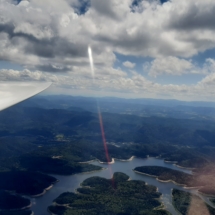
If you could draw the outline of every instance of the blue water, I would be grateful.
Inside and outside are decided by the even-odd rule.
[[[98,176],[106,178],[111,178],[114,172],[122,172],[128,175],[132,179],[145,181],[147,184],[156,186],[163,195],[161,200],[164,204],[167,210],[174,215],[178,215],[171,203],[172,199],[171,198],[171,190],[174,188],[191,192],[197,194],[209,204],[212,205],[206,197],[199,195],[195,189],[191,190],[187,190],[180,186],[176,185],[172,182],[164,183],[157,181],[156,178],[151,177],[136,173],[132,171],[135,167],[142,166],[160,166],[170,168],[176,170],[182,171],[187,173],[192,174],[191,170],[183,169],[176,166],[172,164],[164,162],[162,159],[151,158],[143,159],[135,158],[131,161],[116,161],[112,164],[100,164],[98,161],[90,163],[106,168],[104,170],[91,173],[85,173],[68,176],[52,175],[60,181],[55,184],[53,188],[44,195],[43,196],[32,199],[33,204],[32,209],[36,215],[48,215],[47,207],[53,203],[51,202],[61,194],[68,191],[72,192],[79,187],[80,183],[84,180],[92,176]]]

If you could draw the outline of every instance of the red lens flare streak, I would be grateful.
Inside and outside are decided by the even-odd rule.
[[[113,177],[112,169],[110,163],[111,163],[110,161],[109,152],[108,154],[108,149],[106,141],[104,129],[102,117],[98,100],[97,99],[97,104],[98,114],[100,126],[102,138],[103,143],[105,152],[106,160],[107,158],[108,168],[110,171],[111,176],[112,180],[112,184],[113,188],[115,188],[114,184]],[[92,51],[90,46],[89,45],[88,50],[89,59],[91,70],[93,81],[94,85],[95,83],[95,76],[94,67]]]
[[[112,182],[112,186],[115,190],[114,178],[113,180],[113,174],[110,162],[110,158],[109,156],[108,149],[105,136],[104,128],[103,124],[102,115],[100,110],[100,106],[99,105],[97,100],[97,103],[98,113],[100,126],[102,137],[103,143],[106,157],[108,164],[108,168],[110,171],[111,178]]]
[[[107,146],[105,135],[103,123],[102,116],[100,111],[100,107],[98,105],[98,112],[100,125],[102,137],[103,142],[105,151],[106,158],[108,163],[110,163],[110,159]]]

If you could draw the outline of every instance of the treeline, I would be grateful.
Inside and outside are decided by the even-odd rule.
[[[83,137],[86,140],[91,140],[101,142],[102,140],[99,121],[98,114],[82,110],[49,109],[49,110],[36,107],[29,108],[17,106],[19,107],[13,107],[0,113],[0,121],[5,122],[0,124],[0,137],[23,137],[28,138],[33,144],[42,144],[46,145],[62,143],[68,140],[78,140]],[[188,119],[178,119],[163,117],[156,117],[152,116],[146,117],[142,117],[133,115],[110,113],[102,113],[105,134],[108,141],[123,142],[132,142],[144,144],[165,143],[183,145],[196,146],[200,147],[208,145],[209,146],[215,146],[214,136],[215,124],[212,120]],[[62,140],[57,139],[57,135],[62,134],[63,136]]]
[[[85,163],[79,163],[97,159],[103,162],[107,162],[107,159],[103,143],[93,142],[85,140],[80,140],[78,141],[51,146],[42,147],[28,153],[26,153],[17,157],[5,158],[0,158],[0,172],[15,170],[29,170],[52,174],[69,175],[89,171],[100,170],[100,167]],[[176,161],[178,165],[185,167],[198,168],[206,167],[213,162],[212,156],[207,155],[207,150],[201,152],[194,148],[180,147],[167,144],[136,144],[122,144],[120,148],[110,144],[107,145],[110,160],[114,158],[126,160],[133,156],[141,158],[145,158],[149,155],[155,157],[159,156],[167,161]],[[210,151],[212,154],[212,149]]]
[[[103,162],[107,162],[104,146],[102,142],[98,143],[84,140],[79,141],[75,141],[70,143],[66,143],[53,146],[42,147],[30,152],[17,157],[5,158],[0,158],[0,172],[6,171],[17,170],[24,170],[39,171],[44,173],[48,173],[64,175],[69,175],[89,171],[99,170],[102,168],[94,166],[94,165],[79,163],[97,159]],[[152,145],[148,144],[126,144],[119,148],[113,145],[108,144],[107,146],[110,160],[113,158],[124,159],[124,160],[128,159],[132,156],[136,156],[142,158],[146,158],[147,155],[154,156],[159,156],[160,153],[164,153],[164,154],[176,151],[176,147],[166,144],[156,144]]]

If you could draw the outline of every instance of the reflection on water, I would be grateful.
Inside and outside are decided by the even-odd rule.
[[[143,159],[135,158],[131,161],[126,162],[120,161],[116,161],[112,165],[105,164],[101,164],[98,162],[92,162],[92,164],[98,165],[103,167],[107,169],[101,171],[90,173],[85,173],[68,176],[52,175],[56,177],[56,178],[60,180],[56,185],[43,196],[33,199],[32,198],[33,204],[32,209],[36,215],[48,215],[47,208],[50,204],[51,205],[53,200],[58,197],[61,193],[69,191],[72,192],[79,186],[82,181],[92,176],[98,176],[106,178],[111,178],[110,172],[108,168],[111,168],[113,173],[116,172],[122,172],[128,175],[132,179],[145,181],[147,184],[156,186],[163,195],[161,201],[165,204],[166,209],[174,215],[178,215],[171,203],[172,199],[171,198],[171,190],[174,188],[191,192],[196,194],[202,198],[205,201],[212,206],[211,202],[207,198],[202,196],[197,193],[197,190],[188,190],[173,183],[172,182],[164,183],[157,181],[155,178],[143,175],[138,174],[132,171],[135,167],[142,166],[160,166],[182,171],[191,174],[190,170],[183,169],[169,163],[165,163],[162,159],[151,158]]]

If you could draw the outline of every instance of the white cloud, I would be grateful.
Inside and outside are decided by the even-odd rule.
[[[204,70],[206,70],[210,72],[209,74],[198,83],[198,85],[203,86],[206,88],[211,87],[209,88],[214,88],[215,84],[215,60],[213,59],[207,59],[204,65]]]
[[[3,52],[0,57],[9,60],[26,64],[26,56],[32,58],[37,56],[39,65],[41,61],[45,64],[57,61],[65,66],[64,58],[69,58],[73,62],[81,59],[86,61],[87,55],[87,48],[89,44],[93,47],[95,60],[98,59],[99,63],[105,62],[106,58],[101,59],[101,55],[106,56],[116,52],[127,55],[158,57],[174,56],[175,57],[190,57],[204,50],[215,47],[215,43],[214,32],[215,34],[214,18],[215,2],[211,0],[180,0],[182,1],[174,0],[161,5],[158,1],[141,1],[136,13],[131,12],[131,0],[110,0],[108,1],[92,0],[91,5],[86,14],[78,16],[72,6],[76,7],[81,3],[75,0],[50,1],[34,0],[22,2],[17,6],[6,0],[0,0],[0,30],[1,34],[6,34],[4,41],[7,45],[3,48]],[[19,50],[19,58],[12,54],[15,50]],[[28,64],[35,64],[28,60]]]
[[[0,70],[0,79],[3,81],[41,81],[52,82],[53,84],[51,89],[58,89],[62,93],[67,93],[69,89],[73,89],[73,93],[82,91],[82,93],[86,93],[90,92],[95,94],[93,95],[98,95],[99,92],[103,92],[106,94],[115,95],[119,94],[125,97],[129,96],[138,97],[143,97],[162,98],[162,95],[166,95],[169,98],[188,100],[192,99],[193,100],[210,100],[215,99],[215,71],[212,73],[207,75],[203,80],[196,84],[191,85],[161,84],[157,83],[149,80],[143,76],[135,72],[129,77],[121,71],[107,71],[107,74],[97,72],[96,73],[95,80],[94,82],[89,72],[90,71],[81,71],[81,75],[78,71],[69,72],[67,75],[59,74],[54,74],[40,71],[32,72],[28,70],[19,71],[13,70]]]
[[[166,57],[158,58],[154,60],[150,63],[143,64],[144,70],[148,71],[150,76],[156,77],[156,76],[165,74],[170,75],[180,75],[188,73],[194,73],[192,74],[200,73],[204,74],[202,70],[195,65],[193,63],[191,60],[187,60],[178,58],[177,57],[169,56],[170,57]]]
[[[133,69],[136,65],[136,64],[129,61],[125,61],[124,63],[123,61],[123,66],[127,67],[128,68]]]
[[[172,0],[162,5],[157,1],[141,1],[138,8],[131,11],[132,0],[91,0],[91,5],[86,13],[82,15],[77,15],[77,8],[81,2],[77,0],[63,0],[59,1],[47,0],[38,0],[24,1],[17,6],[6,0],[0,0],[0,60],[7,60],[21,64],[26,70],[21,72],[12,70],[0,70],[1,80],[43,80],[52,81],[58,86],[91,89],[100,89],[110,91],[131,92],[139,94],[154,95],[159,92],[168,93],[174,96],[183,96],[185,92],[189,95],[199,93],[204,89],[203,85],[208,86],[213,77],[215,61],[209,58],[203,66],[198,66],[192,61],[187,58],[209,49],[215,48],[215,21],[215,0]],[[123,70],[113,68],[116,57],[115,52],[125,55],[144,56],[155,58],[152,62],[145,67],[151,76],[158,76],[163,74],[180,75],[187,73],[196,73],[208,75],[202,82],[194,86],[178,85],[161,85],[150,81],[134,72],[129,78]],[[97,81],[96,86],[92,84],[92,79],[89,69],[89,62],[87,52],[88,44],[92,47]],[[135,68],[135,63],[127,61],[122,64],[131,69]]]

